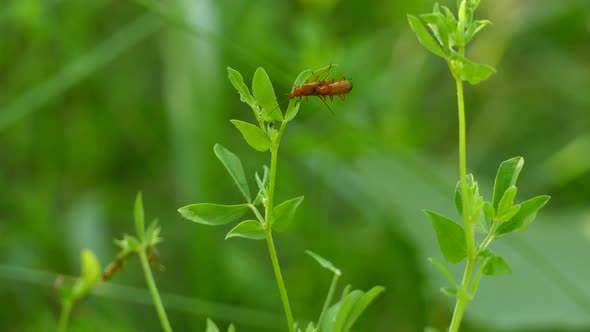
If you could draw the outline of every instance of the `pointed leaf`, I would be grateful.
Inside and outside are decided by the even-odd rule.
[[[214,147],[214,151],[219,160],[220,160],[236,184],[239,190],[241,191],[247,202],[251,202],[251,197],[249,188],[245,176],[243,167],[241,162],[239,158],[233,153],[221,145],[217,143]]]
[[[375,298],[385,290],[385,288],[381,286],[375,286],[361,296],[352,309],[347,320],[346,325],[344,331],[350,331],[350,330],[354,324],[369,305]]]
[[[233,237],[240,237],[255,240],[261,240],[267,238],[263,227],[258,221],[254,220],[247,220],[240,223],[231,230],[227,234],[225,238],[226,239]]]
[[[410,25],[412,29],[415,33],[419,41],[426,49],[435,54],[443,58],[448,58],[441,48],[441,47],[434,38],[427,30],[420,19],[412,15],[408,15],[408,20]]]
[[[244,83],[242,75],[237,71],[230,67],[227,67],[229,80],[239,93],[240,95],[241,101],[247,103],[250,107],[255,108],[256,106],[254,99],[250,93],[249,89]]]
[[[494,255],[494,256],[490,258],[483,268],[483,272],[485,275],[496,276],[494,275],[511,274],[512,270],[508,263],[502,257]]]
[[[263,152],[269,149],[271,145],[271,141],[268,135],[259,127],[249,123],[243,121],[235,120],[229,120],[241,133],[244,138],[250,146],[259,151]]]
[[[498,211],[498,206],[500,201],[506,190],[510,187],[515,185],[524,164],[524,159],[521,157],[516,157],[505,161],[500,164],[495,180],[493,194],[493,199],[492,204],[494,208]]]
[[[249,204],[225,205],[209,203],[199,203],[182,207],[178,210],[183,217],[194,222],[209,225],[223,225],[235,221],[243,216],[249,208]]]
[[[137,235],[141,242],[144,238],[144,210],[142,200],[142,193],[138,192],[136,196],[136,198],[134,206],[134,219]]]
[[[282,114],[278,104],[272,84],[268,75],[263,68],[259,67],[254,74],[252,86],[253,93],[257,103],[263,108],[263,116],[266,121],[278,120],[281,121],[283,120]]]
[[[341,276],[341,272],[342,271],[337,268],[329,261],[315,253],[309,250],[306,250],[306,253],[313,258],[323,267],[331,271],[335,274],[339,276]]]
[[[496,216],[494,208],[489,202],[485,202],[483,208],[485,217],[489,220],[493,220],[495,217]]]
[[[352,290],[341,302],[340,307],[336,316],[332,332],[346,332],[347,322],[350,316],[353,309],[357,303],[364,294],[361,290]]]
[[[91,290],[101,277],[101,268],[97,258],[92,251],[88,249],[84,249],[81,253],[81,276],[77,281],[72,291],[72,296],[77,299],[83,296]]]
[[[229,326],[227,332],[236,332],[236,329],[234,325],[233,324],[229,324],[231,325]]]
[[[316,329],[315,328],[313,322],[309,322],[309,323],[306,328],[305,332],[315,332]]]
[[[548,196],[538,196],[521,203],[519,211],[508,221],[500,225],[495,234],[502,235],[514,231],[520,231],[526,229],[534,220],[538,211],[549,201],[550,197]]]
[[[425,211],[429,217],[434,228],[439,245],[444,258],[451,263],[457,263],[463,260],[467,255],[465,236],[463,228],[452,220],[443,216],[430,211]]]
[[[501,216],[499,217],[499,221],[501,222],[505,222],[510,220],[511,219],[517,214],[521,207],[520,204],[517,204],[512,207],[505,213]]]
[[[504,193],[498,204],[497,210],[498,216],[502,216],[511,209],[512,206],[517,192],[517,187],[513,185],[508,188]]]
[[[212,320],[208,319],[207,320],[207,325],[206,332],[219,332],[219,328],[217,326]]]
[[[118,256],[126,256],[136,251],[136,250],[139,246],[140,242],[139,241],[136,237],[125,234],[122,240],[114,239],[114,243],[121,248],[121,249]]]
[[[435,9],[433,13],[419,15],[427,24],[430,29],[434,35],[439,44],[442,45],[442,48],[445,54],[449,51],[449,43],[448,30],[446,24],[446,19],[445,15],[440,12],[437,6],[439,4],[435,4]]]
[[[496,69],[489,65],[485,64],[481,64],[475,63],[467,59],[463,63],[463,72],[462,79],[468,81],[470,84],[475,85],[479,83],[488,79],[492,74],[496,73]]]
[[[455,206],[457,211],[460,216],[463,216],[462,198],[462,194],[461,181],[459,180],[456,185],[455,190],[455,194],[454,198]],[[474,188],[473,188],[476,183],[474,183],[474,178],[472,174],[467,174],[466,177],[466,182],[468,194],[473,191]],[[468,195],[467,201],[469,202],[469,200],[473,198],[473,195]],[[478,190],[476,187],[475,190],[478,194]]]
[[[155,218],[150,225],[148,227],[145,233],[145,235],[144,242],[149,246],[155,246],[164,240],[158,235],[160,235],[161,227],[159,227],[157,218],[156,220]]]
[[[469,43],[475,36],[478,33],[484,28],[488,25],[492,25],[492,22],[488,20],[475,20],[469,27],[466,33],[466,42]]]
[[[283,232],[292,221],[295,213],[298,207],[303,200],[305,196],[300,196],[295,198],[288,200],[282,203],[274,208],[274,212],[275,218],[272,224],[272,228],[279,232]]]

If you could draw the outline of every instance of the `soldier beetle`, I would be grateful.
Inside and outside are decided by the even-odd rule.
[[[333,101],[333,97],[337,96],[344,101],[345,99],[345,95],[349,93],[352,89],[352,84],[351,80],[347,80],[343,75],[339,80],[335,82],[333,78],[330,82],[324,81],[320,82],[319,86],[316,87],[315,94],[319,97],[323,99],[330,96],[330,100]]]

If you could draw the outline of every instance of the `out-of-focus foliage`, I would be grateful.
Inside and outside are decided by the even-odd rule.
[[[296,319],[301,322],[316,320],[331,281],[309,272],[318,267],[304,254],[306,248],[323,254],[342,270],[347,282],[362,290],[378,283],[386,288],[355,325],[359,331],[422,331],[427,324],[443,329],[450,317],[451,303],[435,289],[445,278],[425,258],[437,252],[435,236],[421,210],[426,207],[454,218],[452,207],[457,158],[454,84],[440,60],[425,53],[407,24],[406,14],[431,10],[432,1],[299,1],[193,0],[149,1],[4,0],[0,6],[0,221],[0,331],[52,331],[59,311],[59,295],[52,285],[57,274],[75,275],[79,269],[79,252],[88,247],[105,263],[116,254],[111,240],[129,230],[130,205],[137,190],[143,191],[145,207],[160,220],[164,242],[158,246],[165,272],[154,272],[173,327],[179,331],[202,331],[208,316],[225,328],[233,321],[238,331],[282,331],[281,302],[267,253],[256,241],[223,241],[228,229],[194,227],[182,221],[175,208],[197,201],[234,204],[242,199],[212,151],[217,142],[241,156],[248,179],[268,160],[268,153],[253,152],[228,120],[234,118],[252,122],[252,113],[227,79],[227,65],[241,71],[248,87],[258,66],[266,68],[278,97],[287,95],[297,74],[303,70],[338,62],[334,77],[352,77],[354,88],[345,101],[336,100],[330,105],[335,117],[317,100],[304,101],[282,142],[276,198],[278,202],[302,194],[306,196],[288,233],[276,235],[277,249]],[[473,40],[472,57],[499,70],[490,80],[466,89],[468,171],[477,176],[481,192],[490,197],[497,163],[517,154],[528,162],[518,181],[527,192],[518,192],[517,200],[547,192],[553,198],[525,235],[497,240],[492,249],[511,263],[513,275],[483,281],[477,298],[466,313],[465,331],[587,331],[590,327],[590,265],[586,254],[590,248],[590,93],[590,5],[587,1],[483,0],[478,14],[495,22]],[[110,283],[100,285],[72,311],[71,331],[158,331],[158,323],[137,262],[132,260]]]

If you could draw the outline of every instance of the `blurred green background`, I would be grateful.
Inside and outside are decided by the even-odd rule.
[[[303,194],[306,198],[291,229],[275,238],[295,317],[302,322],[317,319],[332,276],[303,253],[308,248],[328,258],[344,272],[341,281],[365,290],[377,284],[387,288],[356,325],[356,331],[420,331],[428,324],[444,329],[450,319],[453,302],[437,291],[446,281],[425,261],[428,256],[440,257],[434,235],[422,210],[426,208],[455,217],[452,196],[457,175],[457,128],[454,84],[444,62],[424,51],[407,25],[406,14],[428,12],[433,1],[273,0],[76,1],[72,0],[2,0],[0,11],[0,331],[53,331],[59,310],[58,294],[53,285],[57,275],[78,275],[80,249],[91,248],[105,267],[117,252],[111,240],[133,230],[132,209],[135,192],[143,191],[147,218],[159,217],[165,242],[159,247],[166,270],[155,275],[175,331],[203,331],[208,316],[223,326],[235,321],[239,331],[285,331],[281,303],[266,248],[262,242],[222,239],[230,227],[210,228],[182,220],[175,209],[196,202],[239,203],[240,195],[212,152],[213,144],[219,142],[240,155],[250,178],[270,157],[250,149],[228,119],[254,120],[227,79],[227,65],[241,71],[248,85],[257,66],[267,69],[280,101],[289,91],[299,71],[338,62],[335,76],[353,77],[354,89],[345,102],[331,102],[335,117],[317,100],[304,101],[297,119],[286,130],[279,159],[277,201]],[[490,81],[466,89],[468,164],[489,200],[494,172],[501,161],[517,155],[526,157],[517,200],[548,193],[553,197],[529,231],[499,240],[492,246],[512,264],[513,276],[484,280],[466,315],[465,331],[590,331],[590,26],[590,1],[493,0],[483,1],[477,16],[495,22],[478,36],[468,53],[475,61],[493,64],[499,71]],[[125,269],[74,308],[70,331],[160,331],[136,258]],[[454,9],[455,1],[442,1]]]

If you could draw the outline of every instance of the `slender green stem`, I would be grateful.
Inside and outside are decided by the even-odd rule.
[[[70,315],[73,304],[73,300],[63,300],[62,303],[60,316],[58,324],[58,332],[66,332],[67,330]]]
[[[265,221],[263,217],[260,213],[258,209],[255,205],[251,204],[249,204],[250,209],[251,209],[257,218],[263,226],[265,225]]]
[[[271,160],[269,185],[266,205],[265,208],[265,220],[268,226],[266,227],[270,227],[274,221],[274,215],[273,211],[274,205],[274,195],[276,179],[277,158],[278,152],[278,143],[273,143],[273,145],[271,148]]]
[[[271,156],[270,175],[268,193],[265,214],[265,232],[270,256],[281,297],[283,304],[286,317],[290,332],[295,332],[294,321],[286,289],[281,272],[272,235],[272,224],[274,220],[274,216],[273,212],[274,206],[274,196],[276,180],[277,159],[280,140],[285,129],[287,121],[283,121],[276,137],[272,142],[271,151]]]
[[[145,248],[138,249],[138,253],[146,281],[147,285],[152,297],[158,316],[162,326],[163,331],[168,332],[172,332],[172,329],[167,317],[164,307],[162,302],[155,282],[152,273],[146,253]]]
[[[334,273],[334,276],[328,292],[328,294],[322,310],[319,317],[317,323],[317,327],[319,331],[321,328],[321,323],[332,301],[333,297],[340,274]]]
[[[457,299],[454,311],[452,320],[448,332],[458,332],[460,327],[463,316],[467,305],[471,299],[474,294],[469,294],[469,284],[475,263],[475,261],[468,257],[466,268],[463,276],[463,280],[457,294]]]
[[[272,230],[268,227],[266,231],[266,236],[269,252],[274,270],[275,275],[279,289],[284,308],[285,313],[289,327],[289,332],[295,332],[294,321],[286,289],[281,272],[277,256],[276,251],[272,237]]]
[[[466,162],[466,139],[464,102],[463,87],[462,81],[460,77],[455,76],[457,91],[458,111],[459,133],[459,165],[463,212],[464,228],[467,251],[467,261],[466,266],[461,284],[461,288],[459,290],[451,324],[449,328],[449,332],[458,332],[466,307],[473,295],[469,293],[469,286],[475,262],[474,233],[474,227],[472,222],[469,202],[468,197]],[[464,53],[463,49],[459,52]]]

